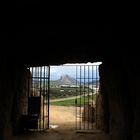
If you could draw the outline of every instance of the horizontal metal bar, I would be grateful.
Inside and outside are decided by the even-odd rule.
[[[48,77],[45,77],[41,76],[43,77],[37,76],[39,77],[32,77],[32,79],[47,79],[48,81]]]

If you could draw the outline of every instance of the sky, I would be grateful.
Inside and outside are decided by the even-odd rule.
[[[63,75],[67,74],[68,75],[74,78],[76,78],[76,76],[79,77],[97,77],[95,76],[99,77],[98,68],[98,67],[101,63],[102,62],[98,62],[94,63],[89,63],[83,64],[85,63],[81,64],[83,63],[77,64],[67,64],[54,66],[50,66],[50,80],[56,80],[60,79],[60,76]]]

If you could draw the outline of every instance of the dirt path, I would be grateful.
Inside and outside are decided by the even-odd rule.
[[[75,126],[76,116],[75,118],[76,114],[76,110],[75,107],[71,107],[57,106],[52,106],[51,104],[50,109],[50,124],[59,125],[70,125],[72,126],[73,124],[73,128]]]
[[[76,133],[75,126],[75,107],[70,107],[54,106],[50,106],[50,124],[53,126],[57,126],[55,125],[59,126],[55,128],[49,128],[51,129],[41,132],[35,132],[20,136],[15,137],[14,140],[110,140],[108,135],[103,133]]]

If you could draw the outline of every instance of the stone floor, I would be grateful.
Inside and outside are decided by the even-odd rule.
[[[88,131],[84,132],[78,131],[77,133],[75,126],[75,108],[71,107],[61,107],[51,106],[50,109],[50,129],[47,130],[42,132],[30,132],[23,134],[19,136],[17,136],[12,140],[110,140],[108,135],[103,133],[104,132],[96,131],[94,128],[94,131]]]
[[[57,127],[56,129],[52,128],[46,131],[40,132],[32,132],[20,135],[21,136],[17,136],[13,139],[16,140],[110,140],[108,135],[101,132],[96,131],[92,132],[78,132],[73,129],[65,129],[65,127],[61,128]]]

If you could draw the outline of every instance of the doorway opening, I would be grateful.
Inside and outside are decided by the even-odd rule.
[[[98,117],[96,112],[97,108],[97,101],[96,99],[99,92],[99,73],[98,69],[101,62],[93,63],[68,64],[53,66],[30,67],[29,69],[31,74],[28,81],[28,94],[27,113],[25,117],[28,117],[28,122],[26,127],[34,131],[44,130],[51,129],[72,129],[78,131],[95,130],[97,125],[97,117]]]
[[[97,62],[97,63],[72,64],[68,64],[57,66],[50,66],[50,119],[50,126],[53,128],[72,129],[78,131],[84,131],[95,130],[97,125],[97,114],[96,109],[97,111],[97,96],[99,92],[99,73],[98,69],[101,62]]]

